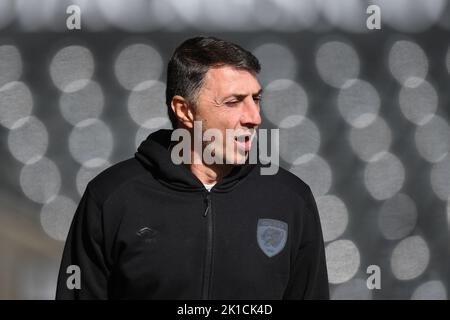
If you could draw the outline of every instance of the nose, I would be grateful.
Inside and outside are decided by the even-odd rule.
[[[253,97],[248,97],[244,107],[243,113],[241,117],[241,124],[242,126],[251,127],[257,127],[261,124],[260,107],[253,99]]]

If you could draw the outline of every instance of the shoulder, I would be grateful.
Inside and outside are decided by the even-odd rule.
[[[103,171],[93,178],[87,185],[87,189],[96,199],[101,206],[104,202],[118,191],[122,189],[131,182],[135,181],[145,175],[149,174],[135,158],[131,158],[113,165]]]
[[[279,166],[277,167],[275,166],[271,167],[271,170],[265,170],[265,168],[268,168],[268,165],[259,165],[255,171],[255,175],[257,175],[262,182],[267,184],[272,187],[275,185],[283,189],[287,189],[300,194],[305,194],[310,192],[310,188],[307,183],[297,176],[289,171]]]
[[[273,174],[263,174],[263,171],[260,170],[266,166],[262,165],[256,170],[255,174],[259,177],[260,183],[266,186],[280,194],[289,194],[295,198],[299,198],[306,203],[308,207],[311,206],[311,202],[314,201],[313,195],[310,186],[303,180],[299,177],[287,170],[281,167],[276,168],[279,169]]]

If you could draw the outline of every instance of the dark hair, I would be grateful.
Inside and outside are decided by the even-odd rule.
[[[195,106],[198,90],[201,88],[205,75],[210,67],[229,66],[249,71],[256,74],[260,71],[260,64],[257,58],[250,52],[233,43],[213,37],[196,37],[184,41],[174,52],[168,64],[167,77],[166,98],[166,102],[168,109],[168,114],[174,128],[177,126],[177,119],[171,107],[172,98],[176,95],[180,95]]]

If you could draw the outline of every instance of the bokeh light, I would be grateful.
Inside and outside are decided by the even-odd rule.
[[[154,16],[154,20],[157,25],[161,26],[165,25],[166,29],[170,31],[179,31],[185,28],[185,24],[183,20],[179,18],[178,13],[174,10],[170,1],[150,1],[150,9]],[[176,19],[178,23],[174,23]]]
[[[385,201],[385,202],[381,208],[378,217],[378,222],[379,228],[384,237],[389,240],[396,240],[401,239],[409,235],[414,229],[416,225],[418,215],[416,206],[413,200],[406,194],[400,193]]]
[[[42,157],[39,161],[24,166],[20,173],[20,185],[24,193],[29,199],[38,203],[46,203],[58,194],[61,186],[61,175],[59,170],[55,163],[46,157]]]
[[[275,2],[271,0],[266,0],[262,1],[259,1],[257,6],[256,4],[250,18],[253,19],[258,29],[262,28],[263,29],[275,29],[275,26],[278,25],[279,21],[282,21],[283,17],[282,13],[277,10],[277,6]]]
[[[338,108],[341,115],[347,122],[350,125],[356,128],[364,128],[373,123],[377,117],[380,106],[380,98],[375,88],[369,83],[362,80],[356,79],[348,81],[347,86],[341,89],[338,96]]]
[[[295,56],[287,47],[276,43],[265,43],[252,50],[253,53],[264,67],[258,75],[258,80],[264,85],[278,79],[287,79],[291,80],[295,78],[299,67]]]
[[[169,0],[168,3],[170,8],[176,15],[180,21],[181,27],[179,27],[175,30],[181,30],[189,25],[202,25],[202,17],[201,10],[202,4],[201,0],[181,1],[177,1]]]
[[[83,88],[74,92],[63,92],[60,97],[59,103],[61,112],[65,120],[74,125],[84,120],[100,116],[104,106],[104,96],[101,87],[97,82],[89,81]]]
[[[386,152],[382,152],[373,157],[372,162],[367,164],[364,174],[364,182],[368,191],[373,198],[379,200],[384,200],[389,198],[396,194],[403,186],[405,178],[405,170],[403,165],[399,159],[393,154]]]
[[[15,122],[22,118],[26,117],[30,115],[33,107],[33,99],[31,93],[26,84],[22,82],[13,81],[6,84],[0,88],[0,124],[7,128],[11,128]]]
[[[442,281],[436,280],[432,280],[424,283],[419,286],[414,290],[411,300],[447,300],[447,291]]]
[[[355,275],[359,268],[360,264],[360,252],[352,240],[337,240],[336,241],[329,243],[325,248],[326,259],[327,263],[328,276],[330,284],[338,284],[343,283],[351,279]]]
[[[48,145],[48,133],[44,124],[38,119],[36,117],[30,116],[31,117],[26,117],[19,120],[15,123],[9,132],[8,137],[8,146],[11,153],[16,159],[25,164],[30,164],[39,160],[46,152]]]
[[[168,109],[165,100],[165,92],[166,88],[165,84],[159,81],[147,81],[138,85],[138,89],[131,92],[128,101],[128,111],[132,119],[141,126],[144,126],[150,129],[161,127],[170,123],[168,116]]]
[[[383,118],[379,117],[367,127],[359,129],[357,128],[352,128],[349,136],[352,149],[363,161],[370,162],[374,161],[381,151],[382,152],[386,151],[389,149],[392,139],[391,131]]]
[[[218,0],[216,1],[203,1],[200,5],[202,8],[203,14],[200,18],[190,22],[202,28],[206,28],[214,30],[227,30],[240,31],[253,30],[258,26],[250,20],[251,15],[255,10],[255,0]],[[177,4],[182,2],[174,0],[172,3]]]
[[[312,154],[306,154],[295,160],[294,161],[292,167],[288,170],[293,173],[300,178],[309,185],[315,197],[316,196],[323,195],[327,193],[331,187],[332,181],[332,172],[330,167],[326,161],[318,155]]]
[[[97,0],[96,2],[100,10],[101,14],[100,16],[104,17],[109,23],[124,30],[132,32],[141,32],[151,30],[154,25],[153,17],[150,5],[151,2],[146,0],[135,0],[130,2],[126,2],[119,0]]]
[[[68,233],[73,216],[77,207],[76,203],[71,199],[64,196],[57,196],[43,206],[41,210],[40,217],[41,224],[44,231],[51,237],[56,240],[65,241]]]
[[[316,197],[316,201],[319,212],[324,241],[326,242],[331,241],[336,239],[342,235],[346,229],[348,222],[348,211],[346,206],[342,200],[337,197],[333,195],[326,195],[322,196]]]
[[[446,201],[450,196],[450,156],[448,153],[446,157],[439,162],[433,165],[430,176],[431,185],[434,192],[441,200]]]
[[[64,2],[56,0],[35,1],[21,0],[15,0],[16,17],[16,21],[23,30],[32,32],[41,29],[48,29],[52,31],[64,31],[65,25],[64,23],[56,23],[60,21],[58,15],[65,12]]]
[[[445,2],[444,0],[433,0],[429,1],[415,0],[371,0],[372,3],[380,6],[383,22],[402,32],[421,32],[432,26],[434,23],[438,22],[444,8]]]
[[[112,152],[114,140],[113,139],[112,134],[109,128],[103,121],[96,119],[88,119],[80,122],[74,127],[69,137],[69,150],[74,159],[84,166],[93,167],[100,165],[109,158]]]
[[[423,125],[432,118],[436,111],[438,103],[438,97],[436,91],[430,83],[424,80],[416,87],[409,87],[403,86],[400,91],[399,96],[399,103],[401,111],[406,118],[417,125]]]
[[[88,29],[94,31],[117,28],[129,32],[139,33],[162,29],[172,32],[190,29],[206,32],[223,32],[230,31],[239,32],[275,30],[276,31],[293,32],[308,28],[315,30],[329,30],[332,26],[350,33],[368,32],[365,22],[367,18],[366,9],[371,3],[381,7],[382,17],[382,26],[389,26],[400,32],[421,32],[439,23],[446,4],[446,0],[397,0],[393,1],[385,0],[360,1],[356,0],[343,0],[338,3],[332,0],[304,0],[300,1],[280,0],[257,1],[253,0],[218,0],[213,2],[206,0],[189,0],[179,1],[175,0],[159,1],[137,0],[127,3],[120,0],[105,0],[91,1],[75,0],[71,3],[80,5]],[[0,28],[8,25],[16,18],[21,29],[26,31],[49,30],[61,30],[63,24],[52,23],[65,8],[66,2],[55,0],[42,1],[44,5],[24,0],[4,0],[0,6],[1,12]],[[444,23],[440,24],[444,27],[449,27]]]
[[[82,0],[72,0],[71,3],[75,5],[79,6],[82,13],[82,26],[86,28],[90,31],[105,31],[109,27],[109,23],[102,13],[98,1]]]
[[[400,40],[395,42],[392,46],[389,53],[389,67],[393,76],[401,85],[413,88],[421,84],[427,75],[428,71],[428,60],[424,51],[419,45],[413,42],[404,40]]]
[[[161,76],[163,65],[163,61],[159,52],[151,46],[146,44],[134,44],[124,48],[119,54],[114,65],[115,74],[119,82],[125,89],[132,90],[140,84],[140,83],[151,80],[157,80]]]
[[[9,82],[15,81],[19,79],[22,73],[22,60],[21,55],[19,51],[15,46],[11,45],[0,45],[0,88],[4,85]],[[1,12],[0,14],[0,26],[1,24]]]
[[[450,150],[450,128],[446,120],[445,120],[439,116],[433,116],[430,120],[423,125],[418,127],[415,134],[415,141],[416,147],[420,155],[426,160],[432,163],[440,162],[447,155]]]
[[[351,84],[348,80],[358,78],[360,69],[360,65],[359,56],[352,46],[340,41],[330,41],[321,45],[316,54],[316,67],[322,80],[326,83],[336,88],[341,88]]]
[[[289,128],[298,125],[303,120],[308,108],[308,98],[306,92],[299,84],[294,81],[286,79],[278,79],[268,84],[264,89],[262,99],[262,111],[265,116],[271,123],[280,128]]]
[[[93,74],[95,66],[94,65],[94,60],[91,51],[83,46],[73,45],[61,49],[56,53],[51,62],[50,67],[50,74],[55,86],[64,92],[73,92],[81,89],[88,84]]]
[[[411,236],[404,239],[397,244],[392,253],[391,258],[391,268],[394,275],[398,280],[410,280],[418,277],[425,271],[429,263],[430,255],[428,246],[424,239],[420,236]]]
[[[339,1],[329,0],[322,0],[317,2],[321,4],[322,12],[327,21],[333,25],[347,31],[356,32],[365,32],[369,31],[366,25],[366,18],[367,20],[366,10],[367,6],[365,2],[357,0],[343,0]]]
[[[280,129],[279,134],[279,145],[280,157],[290,164],[291,164],[297,159],[306,154],[316,154],[320,145],[320,133],[316,125],[310,120],[305,117],[300,124],[294,127],[287,129]]]
[[[275,22],[270,25],[276,30],[283,31],[298,31],[305,28],[310,28],[314,26],[319,17],[321,8],[320,3],[315,0],[292,1],[286,0],[271,0],[277,6],[282,13]],[[259,12],[252,12],[257,16]]]

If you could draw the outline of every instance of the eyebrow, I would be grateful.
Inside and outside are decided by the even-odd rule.
[[[225,99],[227,99],[231,97],[234,97],[238,99],[238,100],[242,100],[249,95],[245,94],[240,94],[234,93],[236,94],[232,94],[226,97]],[[259,96],[262,94],[263,89],[262,88],[256,93],[252,94],[251,93],[252,97]]]

